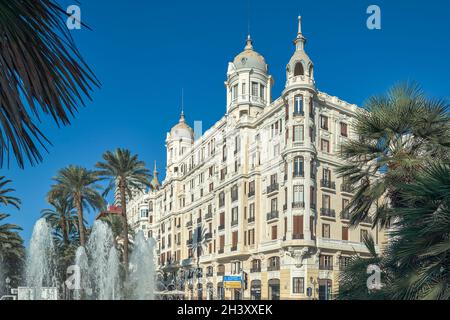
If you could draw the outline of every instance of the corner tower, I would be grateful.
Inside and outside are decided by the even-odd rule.
[[[268,73],[268,67],[263,56],[254,50],[252,39],[249,34],[244,50],[234,58],[233,62],[229,63],[225,85],[227,92],[227,113],[235,113],[239,119],[243,115],[255,116],[265,107],[271,103],[271,91],[273,83],[273,79]]]

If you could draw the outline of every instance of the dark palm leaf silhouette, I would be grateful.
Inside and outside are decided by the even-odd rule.
[[[21,168],[27,160],[33,165],[42,160],[41,148],[45,149],[49,142],[37,125],[42,114],[51,116],[58,125],[70,125],[70,117],[77,113],[77,108],[84,105],[84,96],[89,99],[93,87],[100,84],[79,53],[66,25],[67,14],[52,0],[34,0],[26,1],[12,0],[10,1],[0,1],[0,139],[0,166],[13,155]]]

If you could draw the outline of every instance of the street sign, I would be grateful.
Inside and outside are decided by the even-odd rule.
[[[241,275],[237,275],[235,276],[224,276],[223,279],[224,287],[228,289],[241,289],[242,287],[242,277]]]
[[[240,275],[236,275],[238,276],[224,276],[223,279],[224,282],[241,282],[242,280],[242,276]]]
[[[242,287],[242,283],[240,282],[224,282],[224,287],[227,289],[241,289]]]

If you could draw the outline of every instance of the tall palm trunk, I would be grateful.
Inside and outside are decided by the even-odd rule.
[[[128,272],[129,258],[128,260],[129,242],[129,235],[127,218],[126,213],[126,187],[125,183],[122,178],[119,184],[119,188],[121,201],[122,213],[123,229],[124,245],[124,249],[123,258],[126,272],[127,270]]]
[[[76,205],[78,217],[79,231],[80,241],[80,245],[84,247],[85,245],[85,234],[84,221],[83,212],[82,201],[81,196],[77,195],[76,198]]]
[[[63,238],[64,243],[66,247],[69,245],[69,241],[67,227],[67,223],[66,219],[65,214],[64,212],[61,212],[61,227]]]

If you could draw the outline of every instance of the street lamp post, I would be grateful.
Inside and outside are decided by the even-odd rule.
[[[10,282],[11,284],[11,279],[8,277],[6,277],[5,281],[6,285],[7,295],[10,295],[11,291],[11,287]]]

